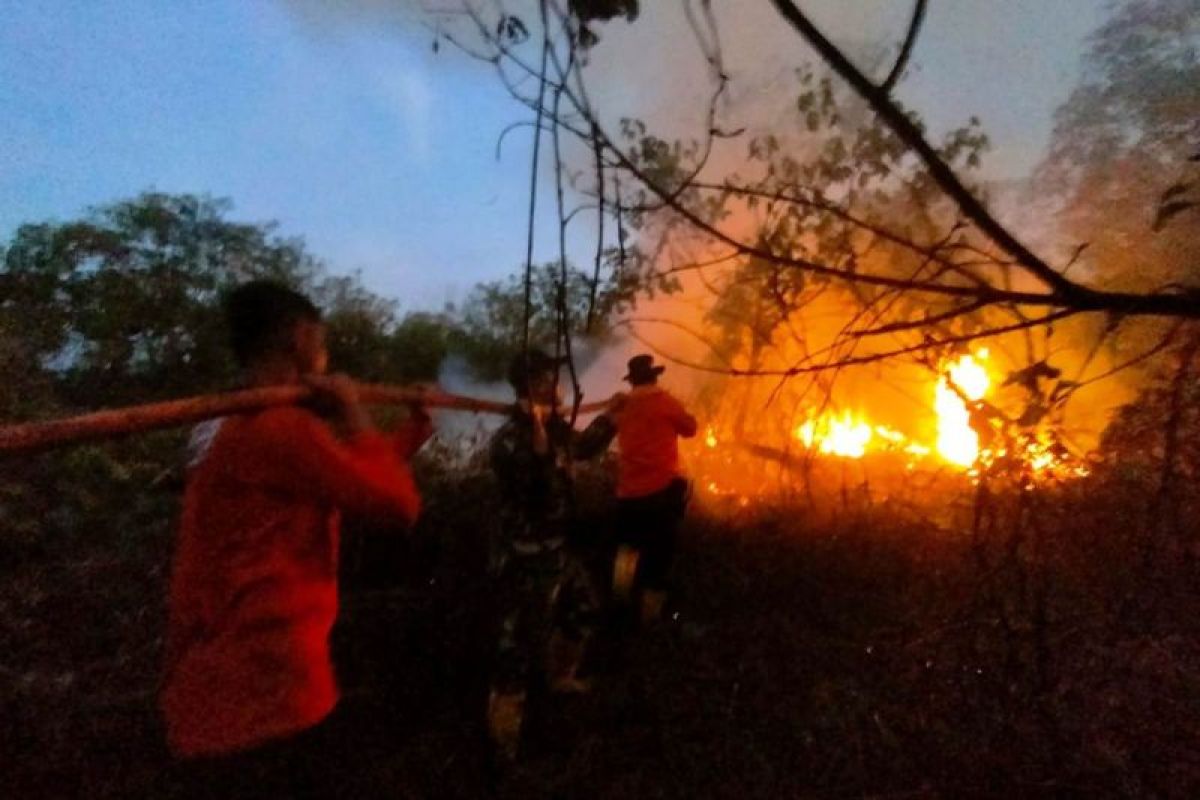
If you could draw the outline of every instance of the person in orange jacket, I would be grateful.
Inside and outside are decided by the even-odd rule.
[[[327,719],[339,700],[328,640],[338,609],[339,520],[342,513],[412,525],[420,512],[420,499],[407,462],[432,433],[429,416],[415,407],[409,422],[390,436],[378,432],[357,397],[355,384],[343,375],[325,375],[327,358],[320,312],[306,297],[274,282],[255,281],[233,290],[227,302],[231,341],[249,387],[306,382],[315,389],[315,403],[333,412],[333,426],[306,406],[281,407],[224,418],[193,448],[169,590],[165,660],[160,697],[168,744],[191,795],[234,796],[249,790],[264,796],[319,796],[337,790],[323,782],[331,776]]]
[[[621,598],[629,598],[636,589],[641,591],[641,614],[644,622],[651,622],[661,616],[678,529],[686,509],[689,485],[679,469],[678,437],[689,438],[697,433],[697,421],[678,400],[657,384],[666,367],[654,364],[652,355],[642,354],[629,359],[626,380],[632,388],[616,408],[619,451],[616,518],[618,549],[614,565],[614,593]]]

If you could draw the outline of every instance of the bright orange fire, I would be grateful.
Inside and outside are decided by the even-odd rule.
[[[795,429],[795,437],[807,447],[823,454],[855,459],[862,458],[871,450],[902,451],[914,459],[923,458],[935,452],[945,461],[958,467],[969,468],[980,458],[979,436],[971,427],[967,403],[982,399],[992,383],[985,366],[988,356],[986,349],[973,354],[966,354],[945,365],[943,373],[934,387],[934,408],[937,420],[937,441],[933,447],[911,439],[902,432],[883,425],[873,425],[860,415],[846,411],[811,416]]]
[[[981,350],[974,356],[966,354],[946,366],[935,388],[935,411],[938,422],[937,451],[947,462],[963,467],[970,467],[979,459],[979,436],[970,426],[970,415],[966,401],[977,401],[983,398],[990,385],[990,378],[982,362],[987,360],[988,354],[986,350]]]
[[[791,438],[810,452],[841,459],[863,460],[873,453],[899,455],[902,468],[910,472],[930,463],[947,465],[976,479],[981,470],[1015,457],[1027,474],[1064,477],[1081,477],[1087,474],[1086,465],[1069,457],[1049,432],[1024,432],[1007,445],[986,445],[980,442],[980,433],[972,427],[972,405],[987,398],[993,386],[987,349],[969,352],[942,363],[939,377],[927,385],[928,398],[932,405],[936,434],[925,440],[888,426],[874,423],[862,412],[843,408],[809,412],[805,419],[791,431]],[[763,491],[762,477],[737,454],[740,435],[723,436],[719,424],[707,426],[701,438],[705,476],[700,483],[711,495],[735,499],[743,507],[749,503],[748,497]]]
[[[845,411],[841,416],[827,416],[816,419],[811,418],[798,427],[795,436],[811,449],[815,444],[820,453],[851,458],[860,458],[864,456],[873,435],[872,427],[864,421],[855,419],[849,411]]]

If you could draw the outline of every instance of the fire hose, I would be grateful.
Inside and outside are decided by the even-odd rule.
[[[312,396],[313,390],[303,385],[290,385],[202,395],[168,401],[104,410],[60,419],[28,422],[0,427],[0,456],[31,452],[86,442],[197,423],[210,419],[303,402]],[[474,398],[448,393],[436,388],[374,384],[359,384],[360,401],[369,405],[406,405],[417,404],[430,408],[458,410],[476,413],[504,414],[511,411],[512,404]],[[598,402],[580,405],[579,413],[587,414],[603,409],[607,403]]]

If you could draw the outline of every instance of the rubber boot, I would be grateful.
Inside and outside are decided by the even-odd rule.
[[[613,571],[613,594],[615,598],[623,602],[628,602],[632,596],[637,573],[639,558],[639,550],[625,545],[620,545],[615,556]]]
[[[558,694],[583,694],[591,691],[591,683],[586,679],[579,678],[577,674],[583,658],[585,647],[585,642],[570,639],[555,631],[552,635],[548,645],[546,672],[551,692]]]
[[[650,625],[658,622],[661,618],[666,597],[666,591],[643,590],[641,601],[641,621],[643,625]]]
[[[524,692],[501,692],[494,690],[489,694],[488,711],[488,723],[489,733],[499,755],[507,761],[514,761],[518,754],[526,696]]]

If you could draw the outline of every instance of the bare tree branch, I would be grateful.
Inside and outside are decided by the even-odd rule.
[[[537,108],[537,115],[534,125],[534,138],[531,165],[526,254],[523,291],[523,353],[528,353],[530,345],[530,322],[532,315],[532,265],[535,229],[536,203],[540,145],[542,129],[542,114],[543,100],[546,87],[545,75],[551,46],[548,39],[544,39],[542,50],[541,76]]]
[[[886,94],[890,93],[902,75],[914,48],[925,15],[927,0],[915,0],[912,18],[904,41],[896,61],[891,71],[880,87],[880,91]]]
[[[809,207],[828,213],[841,219],[852,225],[924,257],[931,257],[931,249],[921,245],[882,226],[873,224],[834,203],[815,196],[803,197],[789,193],[758,190],[728,182],[716,184],[697,181],[691,187],[702,190],[723,191],[742,196],[771,200]],[[989,286],[984,280],[966,269],[967,264],[951,262],[937,255],[934,259],[950,267],[964,277],[981,286]],[[947,250],[952,245],[946,244]]]
[[[855,338],[861,338],[907,331],[928,327],[968,315],[989,305],[986,301],[974,301],[974,302],[937,314],[916,319],[887,324],[867,330],[851,332]]]
[[[598,138],[593,139],[593,150],[595,158],[595,168],[597,187],[597,227],[595,260],[588,301],[585,326],[585,331],[590,333],[593,322],[602,265],[604,244],[605,200],[605,180],[603,154],[603,148]]]

